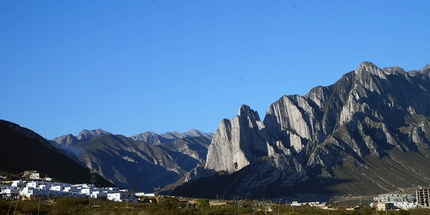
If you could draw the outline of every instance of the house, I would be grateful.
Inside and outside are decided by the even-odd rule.
[[[50,186],[49,190],[56,191],[63,191],[63,190],[65,186],[65,184],[59,183],[55,184],[54,184]]]
[[[29,187],[27,186],[25,187],[19,192],[21,196],[25,196],[25,197],[29,198],[33,196],[41,196],[42,192],[42,191],[37,188],[33,187]]]
[[[16,187],[9,186],[5,185],[4,184],[1,188],[1,193],[2,199],[8,199],[8,200],[12,199],[17,196],[18,196],[19,192],[19,189]]]
[[[16,180],[12,181],[11,187],[20,187],[24,185],[25,185],[25,181],[21,180]]]
[[[29,179],[36,180],[40,180],[40,174],[36,172],[34,172],[30,174]]]
[[[108,193],[107,195],[107,199],[112,201],[123,202],[123,201],[128,202],[137,202],[137,200],[136,198],[133,194],[129,193],[119,192],[116,192],[112,193]]]
[[[291,204],[291,206],[300,206],[303,204],[298,202],[299,201],[293,201]]]
[[[394,204],[395,203],[390,203],[387,202],[383,203],[377,203],[376,208],[379,211],[384,211],[391,210],[395,209]]]
[[[140,197],[155,197],[155,193],[147,193],[141,192],[137,192],[136,191],[135,196]]]

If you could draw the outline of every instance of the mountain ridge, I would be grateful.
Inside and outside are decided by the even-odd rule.
[[[206,133],[196,129],[192,129],[186,132],[177,132],[175,131],[171,132],[167,132],[160,134],[150,131],[148,131],[135,135],[128,137],[136,141],[144,142],[156,145],[163,143],[169,142],[173,142],[179,139],[189,137],[199,137],[212,138],[213,134],[212,132]],[[67,146],[87,141],[104,136],[104,135],[108,135],[113,134],[109,132],[99,128],[100,129],[84,129],[75,136],[72,134],[63,135],[54,138],[50,140],[51,144],[57,147]]]
[[[190,137],[199,137],[212,138],[213,134],[212,132],[206,133],[196,129],[192,129],[186,132],[175,132],[177,131],[162,133],[163,134],[158,134],[154,132],[150,131],[145,132],[131,136],[129,137],[135,141],[139,141],[149,143],[154,145],[158,145],[162,143],[173,142],[176,140],[183,138]]]
[[[199,189],[199,175],[207,176],[207,172],[227,171],[231,176],[225,178],[242,178],[236,187],[225,185],[218,187],[219,195],[225,198],[231,198],[238,195],[245,197],[257,197],[246,192],[246,180],[255,180],[254,189],[261,193],[268,192],[270,186],[277,188],[272,190],[301,190],[294,188],[295,184],[305,184],[309,181],[317,182],[320,187],[330,183],[330,188],[323,191],[316,186],[315,191],[328,193],[347,194],[351,192],[366,194],[385,191],[412,184],[430,184],[427,176],[430,172],[405,165],[403,159],[410,162],[414,159],[430,164],[428,159],[429,149],[430,89],[429,66],[414,71],[406,72],[399,67],[379,68],[371,62],[363,62],[354,70],[345,74],[332,85],[312,88],[305,96],[293,95],[283,96],[269,106],[263,121],[259,119],[258,114],[246,105],[239,107],[239,114],[230,120],[224,118],[220,123],[209,147],[205,169],[200,168],[197,173],[172,193],[180,196],[187,189]],[[261,162],[271,163],[277,157],[285,157],[291,167],[297,167],[287,175],[275,174],[262,177],[258,172],[253,172]],[[376,172],[372,163],[385,166],[387,162],[400,165],[397,170],[402,172],[397,175],[387,172]],[[275,161],[274,165],[265,164],[274,172],[285,167]],[[226,184],[217,176],[212,176],[218,178],[210,183]],[[359,187],[359,192],[350,190],[347,185]],[[289,185],[276,184],[275,181],[290,181]],[[403,178],[396,180],[384,177],[398,177],[400,174]],[[271,183],[265,185],[258,182],[263,179]],[[333,181],[343,181],[344,185],[333,183]],[[372,187],[372,190],[366,190],[366,186]],[[420,166],[419,162],[413,162],[416,166]],[[211,181],[209,176],[203,180]],[[361,176],[353,172],[362,172]],[[404,183],[410,179],[410,183]]]

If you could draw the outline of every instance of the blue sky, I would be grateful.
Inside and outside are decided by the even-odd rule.
[[[193,1],[154,0],[122,1],[96,0],[92,1],[0,1],[0,118],[14,122],[31,129],[48,139],[71,133],[75,135],[83,129],[101,128],[110,132],[129,136],[147,131],[162,133],[169,131],[184,132],[194,128],[207,132],[215,132],[221,119],[234,117],[243,103],[258,111],[262,120],[268,107],[283,95],[305,94],[313,87],[331,85],[344,74],[355,69],[363,61],[371,61],[381,68],[396,65],[408,70],[419,69],[430,63],[430,28],[429,1],[243,1],[236,0],[224,1],[207,0]]]

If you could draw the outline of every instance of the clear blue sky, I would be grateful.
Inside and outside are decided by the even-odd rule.
[[[194,128],[207,132],[214,132],[222,118],[234,118],[241,104],[247,104],[263,117],[268,107],[283,95],[306,94],[312,87],[332,84],[344,74],[355,69],[363,61],[371,61],[381,68],[396,65],[408,70],[420,69],[430,62],[430,1],[273,1],[161,0],[111,1],[107,0],[81,1],[60,1],[2,0],[0,4],[0,118],[14,122],[31,129],[49,139],[65,134],[76,134],[83,129],[101,128],[110,132],[129,136],[151,130],[160,134],[169,131],[184,132]]]

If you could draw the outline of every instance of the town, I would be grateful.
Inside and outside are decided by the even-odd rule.
[[[50,198],[57,198],[66,196],[69,197],[80,197],[97,199],[98,198],[119,202],[137,202],[138,197],[154,197],[155,193],[145,193],[141,192],[137,193],[131,192],[126,189],[120,189],[117,187],[97,187],[93,184],[72,184],[52,181],[52,178],[47,177],[41,178],[39,173],[36,171],[27,171],[23,173],[30,180],[21,180],[23,179],[9,181],[5,181],[1,184],[0,199],[3,200],[12,200],[20,197],[24,199],[33,199],[41,197]],[[6,179],[6,177],[0,175],[1,179]]]

